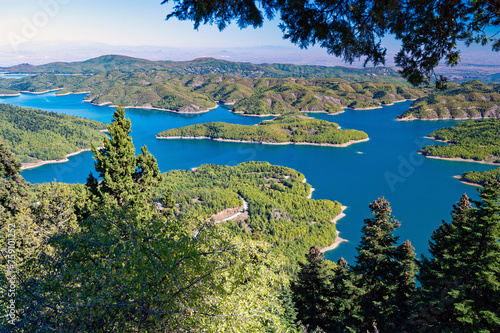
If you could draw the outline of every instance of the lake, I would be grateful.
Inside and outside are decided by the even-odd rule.
[[[343,128],[352,128],[367,132],[371,140],[344,148],[297,145],[273,145],[221,142],[206,140],[157,140],[154,135],[164,130],[192,124],[215,121],[252,125],[269,118],[252,117],[233,114],[222,106],[210,112],[196,115],[183,115],[164,111],[137,109],[127,109],[127,116],[132,120],[132,137],[137,150],[145,144],[157,159],[161,170],[187,169],[207,163],[232,165],[251,160],[264,161],[293,168],[303,173],[314,188],[313,198],[336,200],[347,206],[346,216],[338,222],[340,236],[350,241],[343,243],[335,250],[326,253],[325,258],[336,261],[342,256],[353,264],[364,218],[371,216],[368,204],[379,197],[384,196],[390,201],[395,216],[402,224],[397,231],[401,243],[409,238],[419,255],[427,253],[429,237],[443,219],[449,221],[453,204],[465,193],[477,199],[477,188],[463,184],[452,177],[466,171],[484,171],[494,167],[490,165],[465,162],[452,162],[426,158],[416,153],[423,145],[436,143],[424,137],[436,129],[455,125],[457,120],[396,122],[396,118],[412,104],[408,101],[377,109],[361,111],[347,110],[343,113],[334,116],[321,113],[311,113],[312,117],[338,123]],[[29,107],[88,118],[109,123],[112,118],[113,108],[96,106],[83,102],[84,95],[55,96],[53,92],[41,95],[25,94],[15,97],[0,97],[0,102],[25,107]],[[92,153],[88,152],[70,158],[68,163],[52,164],[21,172],[28,182],[48,182],[53,180],[71,183],[84,183],[89,172],[93,171]]]

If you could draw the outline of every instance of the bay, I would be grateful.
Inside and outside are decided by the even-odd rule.
[[[465,171],[490,169],[495,166],[464,162],[453,162],[426,158],[416,153],[423,145],[437,143],[424,137],[436,129],[453,125],[459,122],[450,120],[401,122],[394,120],[410,106],[412,102],[408,101],[377,109],[360,111],[348,110],[335,116],[314,112],[310,116],[338,123],[343,128],[354,128],[367,132],[371,140],[343,148],[297,145],[280,146],[256,144],[221,142],[206,140],[157,140],[154,136],[162,130],[211,121],[220,121],[250,125],[256,124],[267,118],[242,116],[232,113],[221,106],[210,112],[196,115],[185,115],[155,110],[127,109],[127,115],[132,121],[132,136],[137,150],[145,144],[157,159],[161,170],[188,169],[207,163],[234,165],[247,161],[264,161],[293,168],[303,173],[314,188],[313,199],[337,200],[347,207],[346,216],[337,223],[341,237],[349,240],[334,250],[326,253],[325,257],[334,261],[342,257],[353,263],[355,259],[356,247],[360,239],[363,220],[371,216],[368,204],[379,197],[384,196],[390,201],[395,216],[403,224],[397,231],[401,243],[407,239],[411,241],[418,255],[427,253],[429,237],[443,219],[449,221],[453,204],[466,192],[471,198],[477,198],[477,188],[463,184],[453,177]],[[110,123],[114,108],[93,105],[83,102],[84,95],[55,96],[53,92],[41,95],[23,94],[17,97],[0,97],[0,102],[78,116]],[[67,163],[50,164],[34,169],[22,171],[22,175],[30,182],[58,181],[72,183],[84,183],[87,176],[93,169],[92,153],[88,152],[71,157]]]

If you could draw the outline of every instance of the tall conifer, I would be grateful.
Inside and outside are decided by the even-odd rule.
[[[113,116],[114,119],[108,127],[108,131],[110,138],[106,137],[103,144],[104,148],[99,150],[94,146],[91,147],[96,161],[95,168],[102,180],[99,183],[91,174],[87,181],[87,185],[91,193],[100,200],[111,200],[120,206],[131,205],[136,205],[139,207],[149,207],[152,203],[151,199],[155,189],[159,187],[162,177],[156,160],[148,150],[146,146],[142,147],[141,152],[136,158],[135,153],[135,148],[130,136],[131,130],[131,124],[130,119],[125,118],[125,112],[123,107],[118,107]]]
[[[391,214],[392,210],[388,201],[383,196],[369,205],[374,217],[364,220],[361,242],[357,248],[358,254],[354,268],[354,272],[362,276],[361,284],[365,292],[361,299],[361,308],[363,309],[364,325],[361,330],[372,330],[374,325],[382,332],[389,332],[395,330],[393,319],[394,319],[398,310],[395,303],[398,286],[397,278],[401,268],[397,261],[398,251],[396,244],[398,238],[392,234],[400,224]]]
[[[423,260],[420,277],[422,296],[419,304],[418,319],[414,325],[438,331],[483,332],[496,332],[500,326],[500,256],[499,230],[500,226],[500,185],[497,180],[491,179],[480,192],[481,201],[475,202],[476,208],[472,208],[469,198],[464,194],[452,213],[452,224],[444,222],[438,230],[433,233],[430,252],[432,258]]]
[[[297,308],[297,317],[299,321],[311,331],[318,329],[325,329],[331,319],[328,315],[329,299],[327,296],[330,285],[329,285],[332,272],[325,260],[323,255],[317,246],[310,247],[309,253],[306,256],[307,262],[302,264],[296,280],[292,285],[293,300]]]

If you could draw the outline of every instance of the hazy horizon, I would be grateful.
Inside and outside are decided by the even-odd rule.
[[[239,29],[234,23],[221,32],[215,26],[207,25],[200,26],[199,30],[194,30],[192,22],[173,19],[165,22],[165,18],[170,11],[172,5],[161,5],[161,0],[142,2],[127,0],[120,1],[114,0],[103,1],[93,0],[82,1],[70,0],[0,0],[0,4],[4,18],[0,22],[0,28],[4,33],[0,35],[0,67],[7,67],[23,63],[37,65],[60,61],[66,62],[81,61],[107,54],[116,54],[153,60],[170,60],[179,61],[205,57],[241,62],[262,63],[291,63],[301,65],[346,66],[362,67],[362,60],[351,65],[334,56],[327,54],[326,50],[318,47],[303,50],[283,38],[277,20],[270,21],[266,20],[262,28]],[[488,66],[496,67],[500,65],[500,56],[489,48],[475,45],[471,48],[461,47],[462,61],[457,69]],[[393,55],[399,50],[399,43],[389,36],[381,41],[387,49],[386,67],[394,67]],[[445,67],[439,69],[449,72]]]

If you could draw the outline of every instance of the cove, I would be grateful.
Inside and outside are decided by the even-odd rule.
[[[453,204],[466,192],[471,198],[477,198],[476,187],[463,184],[452,177],[466,171],[484,171],[495,167],[490,165],[427,159],[416,153],[423,145],[436,143],[424,137],[436,129],[457,124],[453,120],[401,122],[394,120],[412,104],[408,101],[377,109],[361,111],[348,110],[335,116],[319,113],[310,113],[312,117],[338,123],[343,128],[351,128],[365,131],[370,137],[369,141],[342,148],[298,145],[279,146],[244,143],[221,142],[208,140],[157,140],[154,136],[161,131],[172,128],[211,121],[221,121],[240,124],[252,125],[269,118],[251,117],[234,114],[221,106],[211,112],[195,115],[185,115],[162,111],[138,109],[126,109],[127,115],[132,120],[132,137],[137,149],[146,144],[158,161],[161,170],[187,169],[207,163],[234,165],[247,161],[264,161],[293,168],[304,174],[314,189],[313,198],[336,200],[347,206],[346,216],[337,223],[341,237],[350,241],[325,254],[325,258],[336,261],[342,256],[352,264],[356,254],[355,248],[360,240],[363,219],[371,216],[368,204],[382,195],[391,203],[395,217],[403,224],[398,228],[399,244],[409,238],[418,255],[427,253],[429,237],[443,219],[449,221]],[[56,96],[53,92],[41,95],[25,94],[14,97],[0,97],[0,102],[78,116],[110,123],[114,108],[96,106],[83,102],[84,94]],[[92,153],[88,152],[70,158],[68,163],[52,164],[21,172],[28,182],[41,182],[58,181],[70,183],[84,183],[87,176],[93,169]]]

